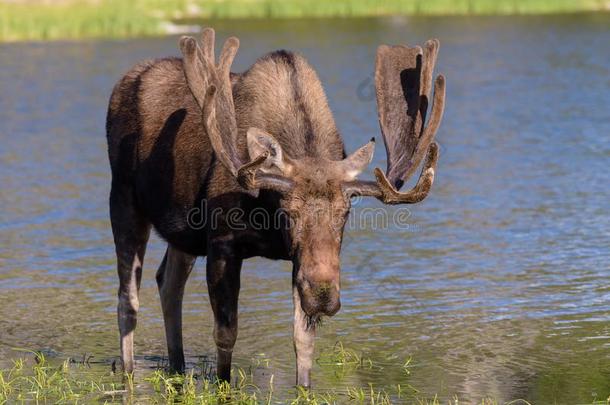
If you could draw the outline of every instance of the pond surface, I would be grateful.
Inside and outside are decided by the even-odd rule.
[[[372,83],[375,48],[380,43],[421,43],[434,36],[442,41],[437,71],[446,74],[448,84],[446,113],[438,137],[442,153],[434,190],[424,202],[411,207],[407,226],[349,227],[342,255],[342,310],[320,328],[316,351],[328,350],[336,341],[388,367],[356,370],[341,379],[315,365],[312,379],[317,388],[372,383],[377,387],[408,383],[425,394],[473,402],[487,396],[502,400],[524,398],[537,403],[587,403],[610,396],[610,14],[546,17],[411,18],[214,23],[220,38],[237,34],[242,44],[234,68],[242,71],[264,53],[282,47],[302,52],[319,72],[349,152],[379,133]],[[177,37],[132,40],[0,45],[0,204],[0,364],[21,355],[14,347],[42,350],[61,359],[91,354],[105,373],[118,354],[118,334],[115,317],[117,277],[107,202],[110,180],[104,129],[107,101],[113,85],[130,66],[142,59],[178,54]],[[273,374],[276,386],[287,387],[293,383],[294,361],[291,339],[290,264],[253,258],[244,265],[240,310],[240,332],[235,353],[237,364],[245,368],[263,358],[266,366],[257,368],[261,382]],[[136,343],[138,369],[153,369],[165,355],[165,339],[154,274],[165,250],[164,242],[153,236],[146,256]],[[191,366],[213,353],[212,318],[205,285],[204,260],[200,259],[188,284],[185,303],[185,349]],[[385,153],[380,143],[374,164],[385,168]],[[412,357],[411,375],[407,377],[400,365]],[[355,209],[382,206],[374,201],[363,201]]]

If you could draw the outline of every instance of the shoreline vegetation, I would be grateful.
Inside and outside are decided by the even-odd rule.
[[[133,403],[203,405],[237,404],[244,405],[270,404],[311,405],[358,404],[382,405],[401,404],[426,405],[458,405],[464,402],[455,395],[445,398],[423,393],[410,384],[412,368],[411,357],[402,362],[393,357],[387,361],[378,362],[337,342],[333,347],[321,352],[316,361],[316,370],[332,381],[335,388],[307,390],[297,387],[276,387],[270,365],[271,360],[257,356],[245,370],[234,366],[232,383],[218,382],[215,378],[211,360],[206,358],[182,375],[167,373],[161,363],[155,368],[139,370],[135,375],[124,375],[108,362],[99,362],[93,370],[90,361],[93,356],[83,356],[82,360],[53,358],[48,360],[42,352],[19,349],[14,349],[22,354],[13,360],[11,368],[0,368],[0,405],[15,403]],[[361,381],[355,385],[346,384],[345,378],[363,372],[387,373],[401,382],[385,386],[375,385]],[[532,405],[526,399],[517,399],[505,402],[487,396],[474,400],[478,405]],[[610,405],[610,397],[592,398],[591,405]],[[255,385],[255,370],[269,377]]]
[[[43,353],[24,350],[25,354],[13,361],[13,366],[8,369],[0,369],[0,404],[17,403],[128,403],[175,404],[239,404],[248,405],[280,403],[317,405],[346,403],[380,405],[389,405],[394,403],[428,405],[442,405],[437,396],[426,397],[408,383],[410,372],[410,359],[403,364],[398,363],[391,366],[403,375],[404,383],[388,387],[378,387],[371,384],[337,389],[308,391],[301,388],[275,388],[272,373],[263,387],[254,384],[253,369],[268,369],[266,360],[250,366],[248,370],[234,368],[232,383],[214,381],[212,371],[205,363],[190,370],[185,375],[169,374],[161,368],[139,373],[135,376],[124,375],[112,371],[91,373],[87,358],[83,357],[83,362],[67,359],[62,362],[48,360]],[[339,380],[347,375],[362,369],[385,371],[383,366],[337,343],[331,350],[321,353],[316,365]],[[480,405],[498,405],[497,401],[483,397]],[[530,404],[524,400],[516,400],[514,404]],[[449,404],[459,404],[458,399],[454,398]]]
[[[270,360],[263,357],[254,358],[247,369],[233,367],[231,384],[215,380],[212,364],[204,359],[184,375],[167,373],[161,363],[155,368],[139,370],[136,375],[125,375],[115,369],[115,363],[99,362],[94,371],[90,362],[91,356],[83,355],[82,360],[53,358],[49,360],[42,352],[14,348],[22,354],[13,360],[10,368],[0,368],[0,405],[16,403],[106,403],[133,403],[203,405],[235,404],[240,405],[274,404],[303,405],[365,404],[376,405],[408,404],[417,405],[458,405],[464,402],[455,395],[445,398],[423,393],[410,384],[412,364],[410,357],[402,363],[395,358],[381,363],[345,347],[338,341],[333,347],[321,353],[315,362],[319,372],[332,380],[336,388],[307,390],[299,387],[276,387],[270,367]],[[400,382],[386,386],[378,386],[371,383],[340,386],[346,377],[351,376],[361,371],[387,373],[394,376],[401,375]],[[472,402],[481,405],[533,405],[525,399],[517,399],[506,402],[486,396]],[[260,385],[255,384],[255,370],[266,372],[268,379]],[[610,405],[610,398],[592,398],[591,405]]]
[[[192,31],[194,27],[185,23],[209,19],[320,18],[379,17],[396,15],[411,16],[467,15],[498,15],[553,14],[610,11],[610,0],[331,0],[129,0],[0,0],[0,42],[98,38],[120,38],[174,34]]]

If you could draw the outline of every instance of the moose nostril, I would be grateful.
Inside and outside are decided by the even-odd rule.
[[[316,286],[314,290],[313,290],[315,297],[321,301],[325,302],[329,300],[332,295],[334,295],[334,288],[331,283],[321,283],[317,285]]]
[[[341,303],[339,298],[337,296],[337,298],[333,300],[329,303],[326,306],[326,308],[325,315],[329,316],[333,316],[334,315],[339,311],[341,307]]]

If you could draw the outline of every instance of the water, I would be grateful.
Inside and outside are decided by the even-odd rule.
[[[447,110],[438,137],[442,153],[434,190],[424,202],[411,207],[407,228],[349,229],[342,254],[343,309],[320,329],[316,352],[330,348],[337,340],[386,366],[381,370],[358,369],[340,380],[316,364],[313,383],[319,387],[337,387],[372,382],[379,386],[410,383],[424,394],[450,398],[455,394],[468,403],[489,395],[499,400],[522,398],[538,403],[585,403],[610,396],[610,187],[610,14],[539,17],[415,18],[266,22],[215,22],[219,37],[238,35],[242,43],[234,68],[242,71],[265,52],[280,48],[300,50],[318,70],[350,152],[379,132],[371,84],[375,50],[379,43],[420,43],[433,36],[442,40],[437,70],[447,75]],[[107,201],[110,179],[103,128],[107,102],[113,83],[135,62],[147,58],[178,54],[177,37],[149,39],[0,45],[0,158],[1,164],[0,269],[0,364],[20,355],[13,347],[43,350],[57,358],[94,354],[95,368],[106,371],[119,352],[115,312],[117,280]],[[290,265],[252,258],[244,266],[240,308],[240,333],[236,349],[237,364],[246,367],[264,358],[270,365],[256,369],[261,382],[274,373],[277,387],[293,384],[294,363],[291,339]],[[139,369],[152,369],[166,355],[161,313],[153,275],[166,247],[154,236],[146,256],[136,348]],[[211,314],[205,285],[204,260],[199,260],[187,287],[185,307],[185,346],[190,366],[214,351]],[[378,147],[374,164],[385,167],[384,147]],[[412,356],[411,376],[406,377],[400,365]],[[374,201],[365,201],[356,208],[382,206]]]

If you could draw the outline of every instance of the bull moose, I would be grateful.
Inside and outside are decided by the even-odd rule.
[[[316,73],[302,55],[282,50],[266,54],[243,73],[229,72],[240,42],[233,36],[226,41],[216,62],[214,50],[215,32],[209,28],[203,30],[201,45],[192,37],[182,37],[179,42],[183,58],[168,58],[136,64],[116,85],[110,98],[106,126],[112,181],[109,204],[119,275],[118,320],[123,371],[130,373],[135,369],[133,343],[139,305],[138,295],[145,251],[152,226],[169,245],[156,275],[164,319],[170,369],[183,373],[185,366],[182,335],[182,303],[185,285],[197,256],[207,256],[206,278],[214,320],[214,337],[217,349],[217,375],[220,380],[230,380],[232,351],[237,337],[241,261],[254,256],[293,261],[294,350],[296,354],[296,384],[310,387],[316,325],[321,316],[333,316],[340,308],[340,253],[344,226],[350,210],[351,196],[372,196],[387,204],[412,204],[424,200],[432,187],[439,150],[434,140],[444,110],[445,80],[440,74],[435,80],[431,114],[425,126],[439,41],[428,40],[423,47],[379,45],[376,58],[375,81],[379,121],[387,153],[387,171],[375,168],[375,182],[356,179],[373,158],[374,139],[348,156]],[[250,226],[248,213],[256,209],[271,214],[283,210],[282,226],[265,228]],[[193,208],[206,207],[203,215],[220,212],[216,221],[194,227],[189,219]],[[425,159],[417,184],[407,192],[398,191]],[[234,227],[226,214],[232,208],[242,209],[244,226]]]

